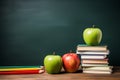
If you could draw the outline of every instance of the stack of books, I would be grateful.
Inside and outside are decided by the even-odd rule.
[[[81,66],[84,74],[85,73],[93,73],[97,74],[95,73],[104,74],[111,74],[112,72],[112,66],[109,66],[108,56],[110,52],[108,48],[106,47],[108,46],[92,46],[82,45],[78,45],[77,48],[76,53],[80,56],[81,60]]]

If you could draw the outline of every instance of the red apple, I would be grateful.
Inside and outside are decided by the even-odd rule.
[[[72,52],[68,53],[67,53],[62,56],[63,66],[63,67],[66,72],[74,72],[78,71],[78,69],[80,65],[80,61],[79,56],[75,53],[70,53]]]

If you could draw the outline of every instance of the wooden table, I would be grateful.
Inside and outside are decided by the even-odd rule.
[[[112,74],[89,74],[81,73],[81,71],[79,71],[76,73],[66,73],[64,72],[65,71],[61,72],[61,74],[49,74],[45,73],[39,74],[26,74],[12,75],[0,75],[0,80],[120,80],[120,67],[114,67],[113,72]]]

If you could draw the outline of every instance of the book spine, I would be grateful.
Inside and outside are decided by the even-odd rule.
[[[76,51],[76,54],[78,54],[85,55],[83,54],[92,55],[107,55],[111,52],[107,51]]]
[[[103,56],[105,55],[101,56],[95,56],[85,55],[81,55],[81,59],[104,59],[108,56]]]
[[[82,63],[81,65],[82,67],[86,67],[97,66],[101,67],[106,66],[108,66],[108,64],[87,64],[89,63],[86,64]]]
[[[87,73],[98,74],[111,74],[113,72],[111,71],[83,71],[83,73]]]
[[[91,63],[96,64],[94,63],[99,64],[107,64],[108,63],[108,59],[102,59],[98,60],[94,59],[95,60],[87,59],[89,60],[85,59],[83,59],[82,58],[81,63]]]
[[[90,67],[84,67],[83,70],[100,70],[107,71],[111,71],[112,67],[111,66],[107,66],[99,67],[101,66],[95,67],[97,66],[93,67],[94,66]]]
[[[77,50],[80,51],[107,51],[107,48],[105,47],[77,47]]]

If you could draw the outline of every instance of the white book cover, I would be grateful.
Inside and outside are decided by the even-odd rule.
[[[103,45],[99,46],[88,46],[84,44],[80,44],[77,46],[77,50],[80,51],[106,51],[107,50],[107,46],[105,45],[101,46]]]
[[[108,50],[106,51],[76,51],[76,54],[92,54],[105,55],[109,55],[110,51]]]
[[[83,59],[82,58],[81,63],[85,63],[98,64],[108,64],[109,62],[108,63],[108,58],[104,59]]]
[[[108,66],[108,64],[81,64],[81,66],[85,67],[96,66]]]
[[[93,66],[91,67],[83,67],[83,70],[96,70],[107,71],[111,71],[113,67],[111,66],[100,66],[102,67],[98,66]]]
[[[111,71],[89,71],[85,70],[87,71],[83,71],[83,73],[87,73],[98,74],[111,74],[113,72]]]
[[[108,56],[104,55],[97,55],[99,56],[95,55],[81,55],[81,59],[104,59]]]

